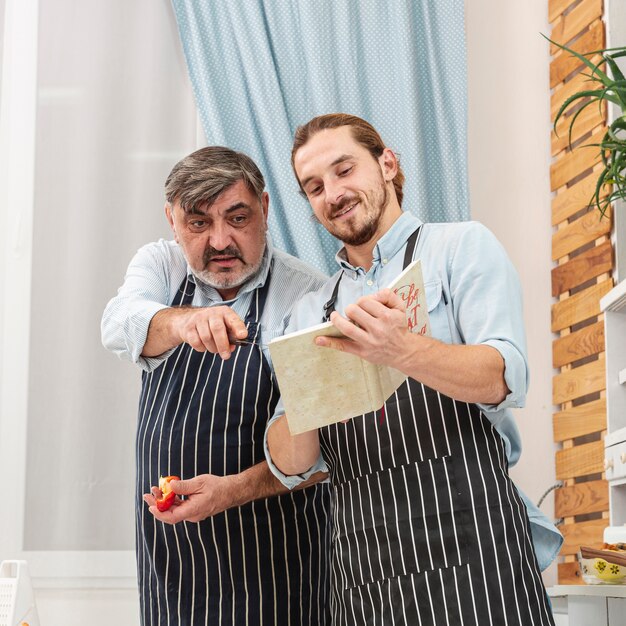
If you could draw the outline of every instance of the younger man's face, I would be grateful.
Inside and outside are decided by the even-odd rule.
[[[375,159],[368,150],[354,139],[349,126],[343,126],[320,131],[311,137],[295,154],[294,163],[296,174],[318,220],[331,234],[348,245],[359,246],[377,237],[381,219],[388,202],[388,192],[383,174],[382,159]]]

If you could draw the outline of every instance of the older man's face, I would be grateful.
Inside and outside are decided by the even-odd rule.
[[[224,301],[235,297],[241,285],[255,275],[261,265],[266,244],[267,219],[269,198],[265,191],[260,200],[241,180],[224,191],[210,207],[201,206],[192,212],[185,212],[176,201],[172,207],[166,206],[166,213],[172,229],[195,276],[203,282],[217,289]]]

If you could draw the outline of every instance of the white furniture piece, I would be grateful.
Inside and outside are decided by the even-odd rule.
[[[547,589],[552,603],[556,625],[579,626],[626,626],[626,585],[558,585]]]
[[[614,538],[626,534],[626,459],[626,280],[623,280],[600,300],[600,305],[605,317],[607,427],[607,433],[605,439],[605,474],[609,484],[609,494],[610,526],[605,533],[605,541],[614,542]]]

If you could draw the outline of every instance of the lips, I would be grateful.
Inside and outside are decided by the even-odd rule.
[[[345,206],[343,206],[335,212],[331,217],[331,219],[337,219],[341,218],[351,212],[359,202],[357,199],[357,201],[351,202]]]
[[[204,252],[203,259],[204,268],[208,268],[211,264],[221,270],[228,270],[234,268],[240,263],[245,264],[240,251],[236,246],[230,245],[222,249],[217,249],[209,245]]]
[[[222,267],[231,267],[240,261],[239,257],[231,256],[216,256],[209,259],[209,263],[214,263]]]

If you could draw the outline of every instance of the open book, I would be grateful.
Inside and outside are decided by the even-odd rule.
[[[374,364],[351,354],[315,345],[314,338],[323,335],[335,337],[343,336],[330,321],[287,334],[270,342],[269,349],[283,400],[291,434],[301,433],[380,409],[384,403],[407,378],[402,372],[386,366]],[[430,330],[420,260],[412,262],[389,286],[405,301],[408,328],[413,332],[430,336]]]

